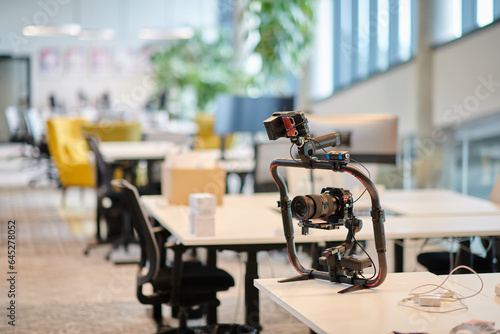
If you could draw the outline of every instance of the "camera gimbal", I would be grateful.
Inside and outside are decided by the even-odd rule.
[[[327,153],[325,160],[320,160],[315,154],[317,150],[340,145],[340,137],[336,132],[314,138],[310,136],[306,118],[302,111],[275,112],[264,123],[269,139],[274,140],[281,137],[290,138],[292,143],[297,145],[300,161],[292,159],[276,159],[271,162],[270,171],[280,193],[280,199],[278,203],[282,216],[284,232],[290,261],[300,275],[279,281],[284,282],[317,278],[335,282],[351,284],[352,286],[339,292],[341,293],[360,289],[377,287],[384,282],[387,272],[386,249],[384,227],[385,216],[380,204],[378,192],[371,180],[357,168],[350,164],[349,153],[345,151],[331,151]],[[362,222],[353,215],[352,208],[352,198],[348,190],[332,188],[324,188],[321,195],[299,196],[305,199],[298,204],[290,200],[285,182],[278,171],[278,167],[288,167],[331,170],[335,172],[346,172],[357,178],[367,190],[371,198],[371,215],[374,232],[375,245],[378,255],[378,272],[371,280],[361,276],[362,270],[372,264],[368,258],[361,258],[346,255],[353,244],[355,235],[361,228]],[[302,228],[302,233],[307,234],[309,228],[333,229],[343,225],[349,230],[344,242],[339,246],[326,249],[318,260],[320,264],[328,266],[328,272],[305,268],[298,259],[294,239],[294,232],[292,218],[292,210],[295,217],[301,220],[299,224]],[[332,207],[326,218],[315,212],[328,205],[328,201]],[[310,222],[309,217],[321,218],[325,221],[319,224]],[[325,200],[318,196],[328,196]],[[313,213],[306,215],[308,210]]]

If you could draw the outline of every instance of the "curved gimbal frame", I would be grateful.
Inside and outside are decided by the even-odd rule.
[[[328,280],[332,280],[331,275],[327,272],[311,269],[306,269],[300,262],[297,257],[296,249],[294,239],[294,233],[291,209],[291,202],[288,196],[287,186],[278,171],[278,167],[295,167],[315,169],[322,169],[349,173],[358,179],[367,190],[371,198],[372,207],[371,214],[373,224],[375,244],[378,255],[378,264],[379,266],[377,276],[373,279],[367,279],[355,276],[351,277],[343,275],[336,276],[335,281],[342,283],[346,283],[363,288],[372,288],[378,286],[383,283],[387,274],[386,246],[385,241],[384,223],[385,219],[380,203],[378,192],[371,180],[365,174],[355,167],[347,163],[339,163],[328,161],[312,160],[305,164],[301,162],[290,159],[276,159],[272,161],[270,168],[272,176],[279,189],[280,195],[280,207],[282,215],[284,232],[290,261],[294,267],[300,274],[301,279],[306,279],[315,278]],[[348,239],[352,239],[351,230],[348,235]],[[345,240],[349,242],[353,240]]]

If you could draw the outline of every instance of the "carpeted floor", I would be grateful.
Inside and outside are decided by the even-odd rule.
[[[68,333],[155,333],[155,326],[150,316],[150,307],[140,304],[135,297],[135,265],[116,265],[104,259],[108,247],[95,248],[87,257],[82,254],[86,243],[91,240],[94,229],[94,194],[91,189],[80,194],[76,189],[68,191],[65,208],[61,206],[60,190],[53,184],[41,181],[36,187],[27,187],[27,179],[36,173],[25,160],[2,157],[0,152],[0,333]],[[219,266],[231,273],[237,282],[237,286],[218,295],[221,302],[219,312],[219,323],[243,323],[244,312],[242,278],[244,271],[244,265],[239,256],[231,252],[219,253]],[[261,294],[261,313],[262,333],[309,333],[309,329],[270,300]],[[8,286],[7,227],[9,220],[16,220],[15,301],[16,310],[15,327],[9,325],[6,309],[11,298],[7,298]],[[286,277],[294,273],[285,256],[278,252],[273,254],[259,253],[259,277]],[[165,323],[176,324],[169,316],[169,308],[164,306]],[[128,255],[137,255],[138,251],[132,247]],[[196,321],[191,325],[203,325],[202,321]]]

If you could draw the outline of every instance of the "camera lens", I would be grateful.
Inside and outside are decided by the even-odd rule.
[[[291,204],[291,210],[294,217],[299,220],[314,219],[321,218],[325,218],[333,214],[337,213],[339,206],[339,202],[338,198],[330,194],[311,194],[313,195],[296,196],[293,200]]]
[[[294,217],[300,220],[308,219],[308,216],[311,216],[311,211],[313,216],[314,215],[315,209],[313,200],[307,196],[296,196],[292,202],[292,213]]]

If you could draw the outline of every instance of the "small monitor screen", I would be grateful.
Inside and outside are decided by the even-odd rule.
[[[222,95],[217,98],[217,106],[214,129],[214,132],[219,135],[225,135],[237,132],[248,132],[252,133],[266,131],[262,122],[272,115],[275,111],[289,111],[293,110],[293,97],[268,97],[254,98]]]

